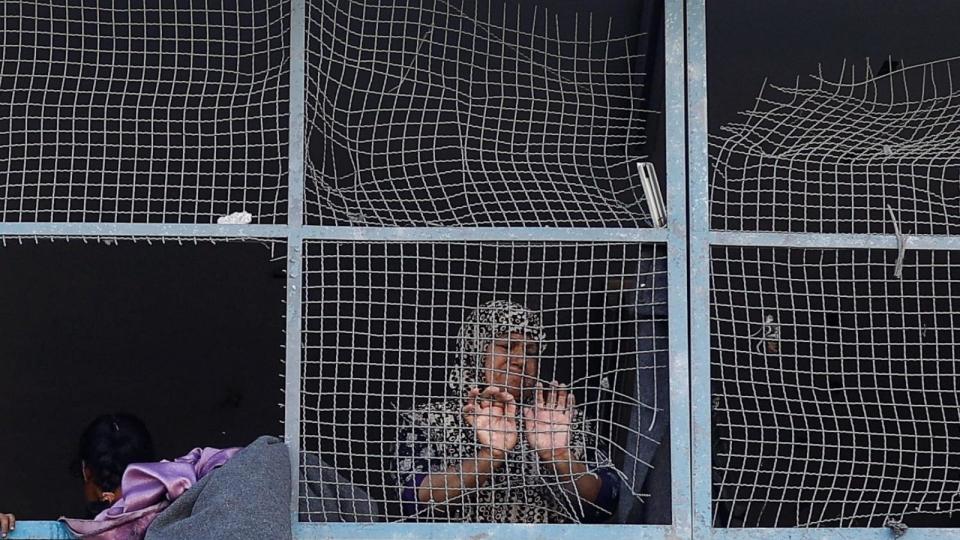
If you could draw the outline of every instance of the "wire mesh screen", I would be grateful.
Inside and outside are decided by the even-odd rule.
[[[340,225],[451,225],[642,226],[648,219],[636,164],[644,158],[646,112],[643,108],[646,35],[629,34],[622,21],[585,15],[564,16],[536,6],[482,1],[427,0],[390,4],[336,0],[311,2],[308,11],[306,212],[313,223]]]
[[[757,99],[755,109],[743,113],[743,122],[724,126],[721,134],[710,137],[712,222],[714,229],[828,233],[895,233],[896,222],[904,234],[957,234],[960,230],[960,103],[951,72],[957,67],[957,59],[947,59],[901,69],[898,62],[888,61],[878,73],[869,66],[845,66],[838,78],[820,73],[797,81],[796,87],[765,85]]]
[[[911,524],[950,516],[957,507],[960,477],[956,447],[960,442],[960,414],[957,389],[957,366],[960,320],[960,261],[953,251],[908,251],[902,279],[893,278],[897,251],[716,247],[712,253],[712,344],[714,520],[719,527],[795,526],[883,526],[890,520]]]
[[[641,503],[643,483],[668,423],[665,247],[661,245],[568,243],[394,243],[324,241],[307,243],[305,271],[305,339],[302,386],[302,447],[308,456],[318,453],[321,459],[301,462],[303,478],[326,476],[327,490],[301,486],[301,511],[317,521],[332,509],[355,520],[534,522],[571,522],[617,520],[617,501],[575,497],[570,481],[593,475],[622,502]],[[496,384],[517,389],[516,409],[503,415],[508,425],[499,430],[517,437],[489,474],[473,484],[464,479],[492,442],[484,440],[464,406],[471,403],[470,390]],[[570,391],[565,422],[571,470],[564,473],[546,460],[535,438],[536,383],[544,384],[548,395],[554,380]],[[493,352],[505,336],[524,344],[522,375],[494,364]],[[415,498],[425,478],[452,471],[441,487],[461,486],[445,500]],[[508,378],[497,384],[498,372]]]
[[[219,216],[248,211],[257,223],[284,222],[286,200],[289,1],[258,7],[234,3],[201,6],[182,1],[161,7],[85,0],[64,5],[56,2],[4,2],[0,8],[4,26],[0,57],[0,176],[0,222],[124,222],[211,223]]]

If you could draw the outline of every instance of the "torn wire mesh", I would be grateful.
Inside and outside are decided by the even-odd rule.
[[[890,519],[908,525],[957,511],[960,476],[956,449],[960,442],[960,406],[957,389],[957,361],[960,342],[960,262],[957,251],[909,251],[900,280],[893,277],[897,254],[894,250],[847,250],[715,247],[712,260],[712,348],[714,525],[721,527],[773,527],[806,526],[881,527]]]
[[[904,234],[960,234],[960,91],[952,80],[958,59],[952,58],[875,74],[868,63],[862,68],[844,65],[839,77],[819,74],[797,79],[796,86],[765,85],[753,110],[742,112],[743,122],[724,126],[709,139],[712,168],[710,181],[712,228],[723,230],[829,233],[893,233],[897,221]]]
[[[289,2],[283,1],[262,7],[236,5],[194,7],[184,2],[162,7],[105,5],[94,0],[61,4],[54,2],[3,2],[0,12],[5,25],[0,50],[0,193],[0,222],[215,223],[218,217],[246,210],[257,223],[282,223],[286,212],[287,126],[289,74]]]
[[[458,336],[472,311],[492,300],[511,301],[542,317],[543,342],[536,379],[568,384],[576,398],[576,412],[586,420],[572,431],[572,438],[587,441],[586,453],[609,467],[621,485],[621,496],[638,504],[643,483],[668,423],[665,247],[658,245],[566,243],[395,243],[308,242],[305,269],[305,339],[302,386],[302,450],[308,454],[317,453],[342,476],[341,485],[323,492],[302,490],[301,507],[312,507],[321,520],[324,508],[336,508],[357,520],[553,522],[577,522],[584,510],[558,480],[522,451],[524,436],[506,456],[517,465],[484,484],[443,505],[428,503],[410,511],[402,499],[402,433],[412,412],[447,420],[418,427],[436,436],[433,451],[446,457],[433,461],[440,469],[457,463],[449,454],[468,458],[478,445],[475,433],[458,425],[465,396],[447,385],[462,358],[458,356]],[[559,502],[545,505],[533,496],[511,504],[511,494],[551,493]]]
[[[635,162],[644,160],[645,126],[643,65],[647,35],[626,35],[621,22],[587,15],[563,16],[539,7],[489,2],[430,0],[393,5],[337,0],[310,3],[308,13],[306,209],[312,223],[339,225],[645,226],[647,218]]]

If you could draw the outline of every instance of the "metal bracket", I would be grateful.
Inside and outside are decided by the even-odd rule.
[[[666,210],[656,172],[655,168],[651,162],[638,162],[637,167],[639,174],[642,187],[647,201],[651,219],[655,227],[660,228],[665,228],[667,223],[666,216]]]

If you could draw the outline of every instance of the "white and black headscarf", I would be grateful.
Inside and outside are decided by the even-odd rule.
[[[494,340],[513,333],[520,333],[539,345],[539,354],[543,354],[546,349],[547,334],[542,327],[541,318],[539,314],[517,303],[506,300],[492,300],[480,306],[468,315],[461,326],[458,334],[456,355],[459,362],[448,370],[448,387],[458,395],[465,395],[472,386],[482,386],[485,357],[488,347]]]

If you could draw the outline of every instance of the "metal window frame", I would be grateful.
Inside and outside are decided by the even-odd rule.
[[[671,384],[670,401],[671,410],[670,427],[672,525],[590,525],[457,524],[396,524],[298,523],[299,462],[291,463],[291,513],[296,538],[531,538],[588,540],[606,538],[669,539],[690,538],[693,532],[691,450],[687,289],[687,206],[684,0],[665,0],[664,11],[666,122],[667,226],[663,229],[518,228],[418,228],[328,227],[303,224],[305,97],[305,0],[291,0],[288,216],[286,225],[142,224],[104,223],[0,223],[0,241],[15,239],[83,238],[196,240],[201,239],[269,239],[286,242],[287,250],[284,434],[292,455],[299,455],[300,431],[300,385],[302,353],[302,278],[304,241],[311,240],[449,241],[574,241],[653,242],[666,244],[668,259],[669,372]],[[72,538],[62,525],[57,521],[21,521],[10,538]]]
[[[643,539],[711,538],[721,540],[806,539],[885,540],[892,536],[885,528],[721,529],[712,528],[712,481],[711,477],[709,265],[711,245],[898,249],[898,239],[892,235],[840,234],[752,233],[711,231],[709,222],[705,0],[664,0],[668,224],[666,229],[329,227],[303,225],[305,97],[305,0],[291,0],[289,171],[287,225],[267,225],[51,223],[0,223],[0,241],[29,238],[198,239],[270,239],[287,242],[287,273],[285,367],[285,437],[293,455],[299,455],[300,427],[300,381],[302,354],[302,281],[303,249],[305,240],[451,241],[593,241],[665,243],[668,255],[669,362],[671,415],[672,525],[623,525],[397,524],[298,523],[298,462],[290,468],[293,485],[291,510],[295,538],[470,538],[569,539],[586,540],[613,537]],[[21,521],[10,538],[72,538],[57,521]],[[960,250],[960,236],[913,236],[905,238],[908,249]],[[959,529],[910,529],[911,540],[960,538]]]

